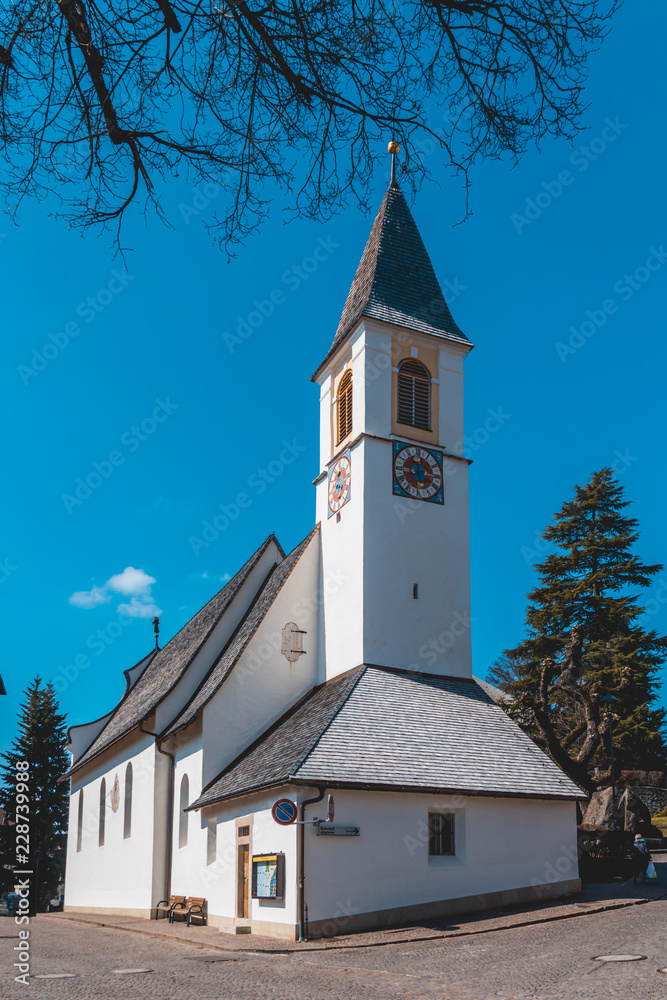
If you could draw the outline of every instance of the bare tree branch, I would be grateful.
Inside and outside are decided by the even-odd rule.
[[[379,0],[143,0],[54,0],[44,3],[16,0],[0,9],[0,135],[5,161],[2,183],[7,205],[16,207],[23,198],[58,197],[65,216],[81,225],[119,223],[129,207],[161,209],[154,184],[184,170],[194,183],[221,182],[225,190],[223,215],[209,222],[224,244],[242,239],[266,214],[271,197],[282,189],[297,212],[324,219],[351,197],[365,203],[380,141],[394,136],[402,144],[404,176],[414,184],[426,173],[425,141],[465,178],[478,156],[518,158],[528,145],[550,136],[574,137],[580,125],[586,57],[603,39],[619,0],[409,0],[400,4]]]

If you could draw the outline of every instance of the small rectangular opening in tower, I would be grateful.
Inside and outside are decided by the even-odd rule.
[[[336,514],[336,522],[340,522],[341,518],[341,514],[339,510]]]
[[[413,599],[417,600],[419,595],[418,593],[419,589],[419,585],[415,582],[413,585]]]

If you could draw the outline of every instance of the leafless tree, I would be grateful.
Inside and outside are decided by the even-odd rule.
[[[0,11],[0,131],[5,161],[3,183],[7,211],[14,212],[23,198],[58,198],[64,216],[83,225],[110,225],[117,230],[129,206],[160,208],[163,180],[184,171],[193,184],[217,184],[224,192],[221,212],[209,221],[222,244],[243,238],[266,213],[271,198],[282,189],[295,212],[325,219],[351,196],[364,203],[380,142],[394,136],[403,146],[403,168],[412,182],[425,173],[427,153],[438,151],[465,177],[477,157],[519,156],[528,144],[550,136],[574,137],[579,127],[586,58],[604,36],[619,0],[405,0],[260,0],[253,4],[231,0],[6,0]]]

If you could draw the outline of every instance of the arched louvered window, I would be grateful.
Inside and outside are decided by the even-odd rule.
[[[188,845],[188,828],[189,814],[185,811],[189,803],[189,780],[187,774],[184,774],[181,781],[180,790],[179,813],[179,849]]]
[[[343,376],[339,385],[338,394],[337,429],[337,443],[340,443],[352,430],[352,371],[348,369]]]
[[[125,840],[131,836],[132,809],[133,773],[132,763],[128,763],[126,768],[125,777],[124,802],[124,817],[123,836]]]
[[[77,827],[76,852],[80,852],[82,849],[83,821],[84,797],[84,792],[81,788],[79,792],[78,804]]]
[[[105,821],[106,799],[106,782],[103,777],[100,786],[99,813],[98,843],[100,847],[105,845]]]
[[[412,358],[404,360],[399,366],[398,375],[398,408],[397,419],[399,423],[430,430],[430,391],[431,387],[430,376],[426,368],[417,360]]]

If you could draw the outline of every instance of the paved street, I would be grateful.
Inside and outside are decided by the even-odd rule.
[[[87,1000],[93,998],[148,1000],[178,996],[190,1000],[315,1000],[321,996],[331,1000],[400,1000],[472,1000],[476,998],[560,1000],[587,1000],[600,997],[636,1000],[663,1000],[667,992],[667,977],[656,970],[667,965],[667,899],[642,905],[569,919],[462,937],[349,949],[279,953],[224,952],[68,920],[40,917],[31,922],[31,977],[29,986],[13,983],[14,926],[7,918],[0,923],[0,952],[2,963],[0,994],[7,1000],[29,995],[37,1000]],[[635,953],[648,956],[645,961],[624,964],[592,963],[593,955]],[[38,975],[74,972],[73,978],[39,979]],[[113,970],[142,968],[152,971],[123,975]]]

